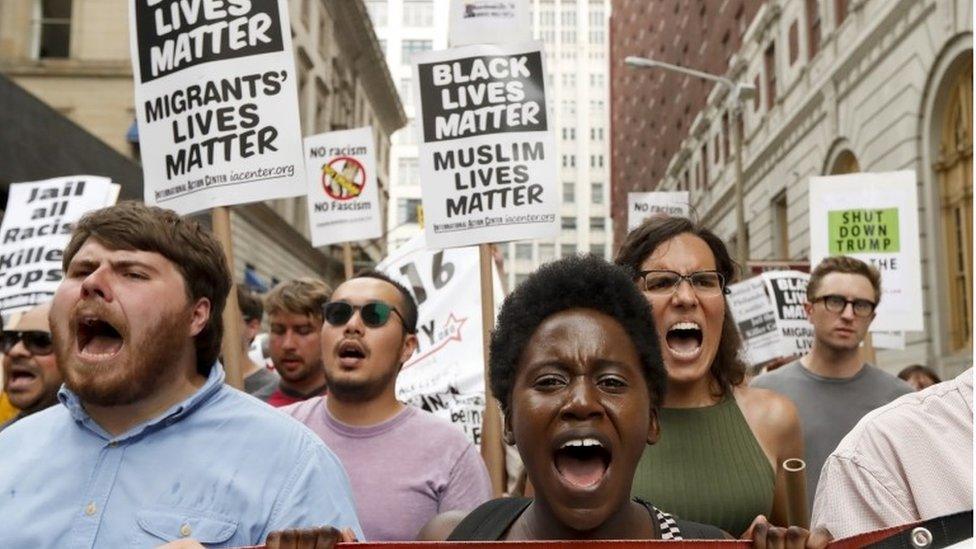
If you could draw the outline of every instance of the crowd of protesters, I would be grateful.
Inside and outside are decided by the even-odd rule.
[[[862,360],[860,350],[881,297],[880,276],[872,266],[850,257],[829,257],[812,270],[804,307],[815,333],[810,353],[749,381],[726,296],[738,273],[724,243],[711,231],[685,218],[653,217],[628,235],[613,264],[591,256],[566,258],[544,265],[506,297],[490,342],[490,384],[503,412],[503,440],[518,449],[528,490],[495,500],[479,450],[452,424],[396,400],[396,376],[417,347],[417,305],[408,289],[380,272],[364,271],[333,289],[319,279],[281,282],[262,298],[239,289],[243,350],[251,347],[267,316],[270,364],[249,358],[242,367],[245,392],[226,386],[220,357],[222,313],[232,282],[220,246],[205,228],[168,210],[127,202],[88,214],[75,227],[63,256],[64,278],[52,301],[9,319],[0,339],[4,382],[0,408],[0,547],[232,547],[267,543],[269,547],[327,547],[339,541],[686,539],[751,538],[755,547],[823,547],[831,539],[972,509],[972,370],[944,383],[924,365],[907,368],[897,378]],[[805,459],[810,529],[791,526],[784,461]]]

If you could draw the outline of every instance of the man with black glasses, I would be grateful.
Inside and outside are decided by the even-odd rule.
[[[875,311],[881,295],[881,275],[875,268],[857,259],[845,256],[825,258],[811,273],[804,308],[813,327],[814,339],[810,353],[789,364],[755,379],[750,386],[769,389],[787,396],[795,403],[800,417],[805,447],[808,509],[812,508],[812,503],[822,467],[827,457],[865,414],[913,390],[906,383],[861,360],[858,349],[875,315]]]
[[[28,310],[0,333],[0,351],[4,357],[2,363],[4,380],[3,389],[9,400],[20,412],[12,419],[0,425],[0,431],[22,418],[58,403],[57,393],[62,383],[62,377],[58,369],[52,342],[48,319],[50,304],[46,303]]]
[[[403,541],[415,539],[420,529],[435,515],[452,510],[469,511],[492,496],[487,472],[476,447],[453,425],[422,410],[397,401],[395,389],[397,375],[417,347],[417,306],[406,288],[379,272],[364,272],[338,286],[323,308],[324,321],[321,332],[321,351],[329,393],[281,409],[315,431],[338,456],[349,475],[357,511],[367,541]]]

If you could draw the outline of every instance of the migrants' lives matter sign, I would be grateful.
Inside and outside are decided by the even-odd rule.
[[[628,192],[627,232],[631,231],[639,226],[647,219],[656,215],[662,215],[688,217],[690,213],[689,199],[690,193],[686,191],[674,191],[670,192]]]
[[[322,246],[336,243],[379,238],[383,233],[375,166],[375,156],[373,131],[371,126],[321,134],[305,138],[306,169],[308,202],[312,246]]]
[[[50,300],[62,278],[62,265],[63,249],[68,243],[73,225],[87,212],[114,204],[119,188],[106,177],[78,175],[10,185],[6,213],[0,225],[0,313],[5,315],[32,307]]]
[[[484,45],[417,54],[414,58],[415,94],[419,116],[419,164],[427,246],[434,248],[454,247],[490,242],[555,237],[559,233],[556,154],[555,141],[547,116],[544,61],[541,41],[502,46]]]
[[[481,307],[480,294],[472,289],[480,286],[479,251],[477,247],[463,247],[438,250],[427,250],[422,232],[382,261],[377,268],[409,288],[418,305],[417,351],[403,366],[397,378],[397,398],[448,420],[462,430],[473,443],[480,446],[485,399]],[[496,278],[494,296],[502,297],[500,281]]]
[[[813,346],[813,328],[807,316],[803,306],[806,300],[806,292],[810,274],[798,271],[767,271],[760,275],[764,281],[773,306],[776,324],[785,343],[783,356],[807,354]]]
[[[914,170],[884,173],[861,173],[811,178],[809,191],[810,203],[810,247],[811,265],[815,265],[827,256],[848,255],[871,264],[881,272],[882,296],[870,329],[874,331],[924,331],[923,313],[918,208],[916,177]]]
[[[145,183],[145,202],[186,214],[214,207],[301,195],[305,192],[295,74],[287,0],[216,0],[188,2],[184,0],[131,0],[130,19],[131,53],[135,85],[135,102]]]
[[[777,323],[777,315],[767,291],[763,277],[757,276],[729,286],[730,293],[728,297],[729,307],[743,342],[745,359],[751,367],[784,356],[788,356],[794,353],[794,346],[787,346]]]

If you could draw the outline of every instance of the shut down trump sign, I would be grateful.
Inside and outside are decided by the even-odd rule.
[[[427,245],[434,249],[488,242],[553,237],[558,233],[556,181],[555,144],[547,112],[541,42],[512,45],[481,45],[419,54],[414,58],[420,128],[419,163]]]

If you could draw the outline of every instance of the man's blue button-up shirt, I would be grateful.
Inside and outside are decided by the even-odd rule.
[[[27,417],[0,433],[0,548],[150,547],[181,538],[194,538],[208,546],[241,546],[261,544],[273,530],[324,525],[352,528],[362,540],[347,476],[335,455],[307,427],[253,398],[224,384],[223,368],[217,363],[202,388],[155,419],[137,426],[120,436],[112,437],[86,414],[77,395],[63,387],[58,395],[62,404]]]

